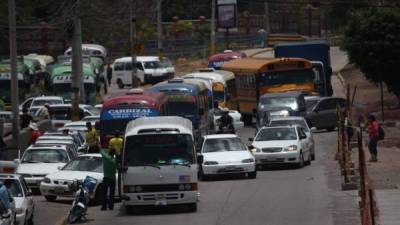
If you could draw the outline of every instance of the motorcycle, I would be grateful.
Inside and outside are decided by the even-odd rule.
[[[94,190],[97,183],[97,180],[92,177],[88,176],[82,181],[84,182],[78,181],[74,181],[72,185],[71,186],[71,190],[72,190],[76,189],[75,196],[75,198],[72,204],[72,206],[69,212],[68,218],[68,222],[71,224],[75,223],[79,221],[86,221],[86,214],[88,207],[90,199],[90,195]]]
[[[235,130],[233,126],[233,124],[229,124],[224,126],[221,125],[221,122],[219,118],[217,121],[217,128],[218,126],[217,134],[235,134]]]

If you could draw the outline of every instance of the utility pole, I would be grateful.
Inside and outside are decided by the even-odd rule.
[[[72,105],[72,115],[71,120],[76,121],[80,120],[79,109],[79,103],[84,102],[85,98],[85,94],[83,82],[82,58],[82,39],[81,28],[80,13],[79,9],[80,5],[80,0],[76,0],[76,5],[73,26],[74,26],[72,40],[72,74],[71,76],[73,96]]]
[[[11,97],[12,107],[13,119],[12,128],[13,126],[12,134],[14,142],[14,146],[18,152],[18,158],[20,158],[20,139],[19,135],[20,131],[19,120],[19,103],[18,99],[19,95],[18,86],[17,60],[17,56],[16,33],[16,19],[15,4],[15,0],[8,0],[9,10],[9,40],[10,48],[11,70]]]
[[[132,71],[131,75],[132,81],[132,85],[131,83],[132,88],[136,88],[138,86],[137,83],[137,78],[136,73],[137,75],[136,56],[135,46],[136,44],[136,11],[137,5],[135,1],[135,8],[133,11],[133,1],[135,0],[130,0],[130,43],[131,51]]]
[[[269,12],[269,7],[268,0],[266,0],[264,4],[264,11],[265,15],[264,16],[265,29],[269,35],[270,31],[270,27]]]
[[[216,0],[212,0],[211,12],[211,16],[210,33],[211,34],[210,41],[210,51],[211,55],[215,54],[215,45],[216,39],[215,26],[216,8]]]
[[[161,56],[163,51],[163,43],[162,39],[163,37],[162,20],[162,0],[158,0],[157,5],[157,23],[158,41],[158,52],[159,56]]]

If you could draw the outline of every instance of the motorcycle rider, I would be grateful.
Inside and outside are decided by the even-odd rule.
[[[223,110],[222,112],[223,114],[219,120],[220,120],[219,127],[219,131],[222,132],[223,132],[223,128],[226,127],[233,133],[235,132],[233,124],[233,118],[229,115],[229,111],[227,110]]]

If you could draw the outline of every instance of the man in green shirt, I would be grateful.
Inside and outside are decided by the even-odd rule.
[[[115,157],[115,151],[114,149],[110,149],[107,151],[103,149],[103,150],[100,151],[103,161],[103,171],[104,175],[103,180],[104,188],[102,205],[101,210],[106,210],[108,205],[108,210],[113,210],[114,204],[114,197],[115,191],[116,179],[115,174],[116,176],[117,163]],[[108,191],[109,191],[109,195],[107,196]]]

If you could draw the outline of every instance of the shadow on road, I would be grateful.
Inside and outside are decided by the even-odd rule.
[[[189,206],[183,205],[169,205],[167,206],[135,206],[134,208],[130,209],[128,213],[126,211],[124,206],[121,206],[119,216],[139,216],[160,215],[171,214],[192,213],[196,213],[191,210]]]

